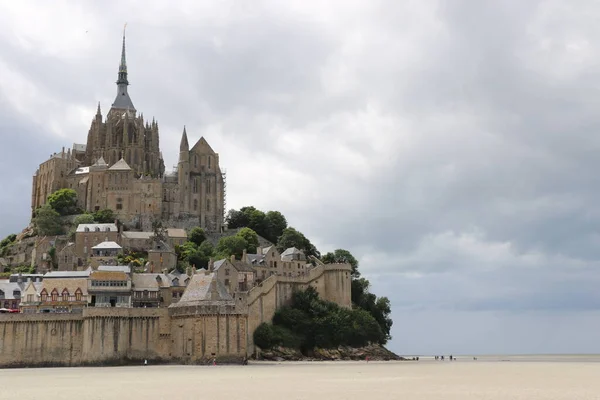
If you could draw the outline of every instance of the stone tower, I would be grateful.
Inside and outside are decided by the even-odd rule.
[[[153,118],[152,123],[145,122],[142,115],[138,116],[128,92],[128,76],[126,58],[125,33],[124,32],[117,84],[117,95],[104,121],[101,111],[100,105],[89,129],[85,156],[84,165],[92,165],[102,156],[110,167],[121,159],[125,160],[137,176],[144,175],[154,177],[162,176],[165,170],[164,163],[159,148],[159,130],[158,125]]]

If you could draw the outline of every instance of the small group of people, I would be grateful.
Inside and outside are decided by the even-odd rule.
[[[443,356],[435,356],[435,360],[439,360],[443,361],[445,358],[445,356],[441,355]],[[454,361],[458,359],[452,355],[450,355],[449,358],[450,361]]]

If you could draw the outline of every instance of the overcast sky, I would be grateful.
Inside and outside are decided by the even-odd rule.
[[[162,152],[169,169],[176,163],[183,125],[193,143],[203,135],[220,155],[221,166],[227,170],[227,207],[236,209],[246,205],[281,211],[292,225],[307,235],[322,252],[345,247],[359,258],[361,272],[371,280],[375,293],[391,298],[394,322],[391,349],[402,354],[600,352],[600,278],[599,191],[600,149],[600,6],[594,1],[428,1],[198,1],[54,1],[48,4],[25,0],[0,2],[0,229],[0,237],[21,230],[29,221],[32,176],[39,164],[61,147],[84,142],[99,100],[104,115],[115,97],[123,24],[127,22],[127,54],[131,97],[139,113],[158,119]]]

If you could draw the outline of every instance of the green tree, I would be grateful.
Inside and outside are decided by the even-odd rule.
[[[82,214],[77,216],[74,220],[73,225],[76,227],[81,224],[92,224],[95,222],[94,217],[92,214]]]
[[[246,249],[248,245],[246,241],[243,237],[237,236],[228,236],[220,239],[217,245],[216,249],[217,257],[221,258],[227,258],[231,255],[235,255],[236,258],[240,259],[244,249]]]
[[[206,240],[206,236],[205,232],[202,228],[198,227],[195,227],[190,231],[189,236],[189,241],[193,242],[194,243],[198,246],[199,246]]]
[[[16,240],[16,234],[11,234],[9,235],[1,241],[0,242],[0,247],[4,247],[12,243]]]
[[[351,298],[354,305],[358,308],[366,311],[376,320],[385,336],[386,341],[391,338],[390,333],[393,322],[390,317],[391,311],[391,305],[389,299],[386,297],[377,298],[377,296],[370,292],[370,282],[364,278],[358,278],[351,281]]]
[[[247,216],[241,211],[232,209],[227,213],[226,220],[229,229],[233,229],[248,226],[249,221]]]
[[[262,236],[268,240],[273,243],[277,243],[278,239],[283,233],[283,232],[287,227],[287,221],[284,215],[277,211],[268,211],[265,216],[264,221],[264,227],[265,231]]]
[[[292,227],[287,227],[289,228],[284,229],[282,234],[279,238],[277,243],[277,247],[278,251],[283,252],[286,248],[294,247],[304,252],[306,256],[311,256],[320,257],[320,254],[316,248],[303,234]]]
[[[61,215],[71,215],[77,213],[79,210],[77,206],[77,194],[74,190],[70,189],[60,189],[49,195],[47,200],[50,207],[56,211]]]
[[[60,214],[52,208],[48,203],[36,210],[34,219],[34,223],[40,235],[58,235],[63,233],[63,228],[61,224],[60,218]]]
[[[358,262],[354,256],[347,250],[342,249],[338,249],[333,252],[329,252],[323,256],[322,261],[327,264],[332,263],[349,263],[352,268],[352,277],[356,278],[360,277],[360,273],[358,270]]]
[[[250,228],[246,227],[240,230],[237,235],[245,240],[247,244],[246,249],[248,253],[254,253],[259,245],[259,241],[257,233]]]
[[[115,220],[114,212],[110,209],[102,209],[104,210],[99,210],[93,213],[93,218],[96,223],[113,223]]]
[[[264,236],[265,232],[265,216],[266,216],[264,212],[259,210],[252,206],[244,207],[239,211],[244,213],[247,217],[248,221],[248,225],[245,225],[250,228],[259,234],[259,235]]]

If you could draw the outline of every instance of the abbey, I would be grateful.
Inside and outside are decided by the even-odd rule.
[[[89,212],[110,208],[120,221],[134,228],[147,228],[152,219],[169,220],[169,226],[187,227],[200,226],[211,233],[222,230],[225,207],[225,175],[219,166],[219,156],[203,137],[190,149],[185,126],[180,145],[178,167],[167,173],[159,144],[159,127],[155,120],[145,121],[143,115],[138,113],[128,92],[128,77],[124,36],[121,58],[118,74],[116,97],[105,118],[102,114],[100,104],[90,126],[86,144],[73,144],[72,148],[51,155],[49,159],[41,164],[33,177],[32,194],[32,213],[46,202],[49,195],[58,189],[69,188],[77,191],[78,206]]]

